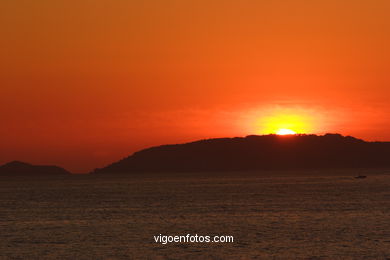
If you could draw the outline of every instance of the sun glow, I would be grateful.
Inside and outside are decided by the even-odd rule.
[[[292,135],[296,134],[296,132],[290,129],[280,129],[275,133],[278,135]]]
[[[311,129],[308,117],[301,114],[286,114],[282,113],[280,114],[274,114],[264,118],[262,123],[263,127],[263,131],[265,134],[269,134],[288,135],[300,133],[308,133]]]
[[[271,134],[284,135],[305,134],[316,133],[321,132],[320,128],[322,127],[322,117],[320,112],[305,108],[300,108],[292,107],[288,108],[282,107],[267,108],[269,109],[259,110],[257,113],[256,119],[251,119],[256,121],[255,122],[256,131],[259,134]]]

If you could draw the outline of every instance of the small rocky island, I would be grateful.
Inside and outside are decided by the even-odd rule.
[[[21,175],[25,176],[44,175],[64,175],[69,174],[71,173],[62,168],[57,166],[38,165],[34,165],[27,163],[18,161],[14,161],[8,163],[1,166],[0,167],[0,175]]]

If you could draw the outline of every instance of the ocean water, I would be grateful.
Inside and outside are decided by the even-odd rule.
[[[390,258],[390,177],[387,173],[370,175],[365,179],[355,179],[356,171],[326,172],[301,174],[292,173],[284,174],[245,174],[237,173],[217,176],[210,173],[174,174],[147,174],[108,176],[93,175],[49,177],[0,177],[0,259],[7,259],[383,259]],[[235,237],[232,243],[156,243],[153,236],[164,235],[229,235]]]

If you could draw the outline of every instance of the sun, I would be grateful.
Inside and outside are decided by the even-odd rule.
[[[293,135],[299,133],[304,133],[308,132],[309,128],[309,123],[307,118],[302,115],[296,114],[286,114],[282,113],[280,114],[275,114],[270,116],[263,119],[263,132],[266,134],[289,135]]]
[[[257,135],[301,135],[318,134],[326,132],[329,126],[328,119],[329,115],[318,108],[314,108],[298,106],[293,106],[289,107],[280,105],[261,107],[251,110],[245,112],[245,121],[239,121],[240,125],[245,124],[250,132]]]
[[[283,129],[279,129],[276,133],[278,135],[293,135],[297,134],[296,132],[290,129],[281,128]]]
[[[254,119],[255,124],[257,133],[262,134],[290,135],[303,134],[307,134],[315,132],[318,127],[319,123],[319,119],[321,114],[315,111],[309,109],[299,108],[272,107],[258,112],[257,119]]]

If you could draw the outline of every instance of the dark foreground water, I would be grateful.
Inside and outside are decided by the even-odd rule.
[[[183,177],[175,175],[153,176],[77,176],[42,178],[10,177],[0,176],[0,259],[7,259],[383,259],[390,258],[390,174],[372,175],[365,179],[354,179],[355,172],[333,172],[332,176],[311,175],[290,177],[241,176],[237,174],[210,177],[210,173]],[[165,245],[154,242],[154,236],[165,235],[230,235],[234,237],[234,243],[169,243]]]

